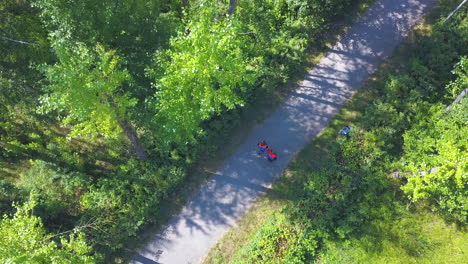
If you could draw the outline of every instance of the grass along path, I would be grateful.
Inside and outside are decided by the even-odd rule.
[[[468,234],[465,230],[453,225],[448,224],[436,215],[426,210],[419,208],[409,211],[404,207],[398,208],[397,217],[392,221],[375,220],[362,230],[362,235],[349,240],[339,241],[330,240],[325,242],[317,259],[317,263],[463,263],[468,257]],[[381,86],[390,73],[394,73],[407,64],[414,47],[415,37],[414,32],[403,45],[395,51],[391,58],[379,68],[362,89],[357,92],[323,132],[303,149],[289,166],[287,170],[268,193],[259,198],[259,202],[239,221],[237,226],[229,231],[211,250],[204,261],[205,264],[238,262],[242,255],[242,251],[256,240],[261,229],[271,222],[285,215],[281,209],[293,204],[290,200],[283,197],[292,197],[297,190],[300,179],[295,178],[304,172],[313,171],[321,167],[322,158],[326,156],[331,146],[337,140],[337,132],[346,124],[352,124],[357,118],[363,114],[366,107],[374,102],[377,98],[373,92]],[[440,15],[440,8],[435,8],[427,17],[427,22],[418,26],[415,31],[423,35],[430,32],[431,24],[435,23]]]
[[[436,263],[453,264],[466,263],[468,256],[468,232],[457,228],[454,224],[448,224],[438,216],[426,210],[417,210],[413,211],[401,211],[400,218],[393,221],[387,221],[377,220],[373,221],[367,226],[363,228],[360,237],[353,238],[347,241],[329,241],[325,242],[324,250],[318,257],[318,263],[324,264],[355,263],[367,263],[371,264],[384,263],[424,263],[431,264]]]

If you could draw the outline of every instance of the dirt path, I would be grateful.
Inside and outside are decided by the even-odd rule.
[[[377,0],[360,21],[351,27],[343,39],[334,46],[315,68],[310,71],[295,91],[291,92],[285,101],[269,118],[256,128],[234,155],[226,160],[221,170],[191,198],[179,215],[173,217],[163,232],[153,238],[130,263],[156,264],[192,264],[199,263],[209,250],[226,231],[230,229],[255,201],[283,171],[291,159],[315,136],[324,129],[341,107],[374,71],[377,67],[407,35],[413,25],[435,4],[435,0]],[[256,154],[256,143],[262,139],[266,139],[270,146],[278,153],[279,159],[272,164]]]

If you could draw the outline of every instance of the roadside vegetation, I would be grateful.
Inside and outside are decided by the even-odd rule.
[[[72,263],[123,262],[122,252],[129,240],[146,226],[164,223],[165,207],[175,195],[185,192],[185,187],[199,180],[194,172],[201,162],[212,155],[261,99],[268,101],[262,106],[265,110],[275,104],[282,87],[296,74],[302,70],[308,58],[307,51],[322,51],[325,44],[324,40],[337,18],[350,11],[351,4],[344,0],[215,1],[211,0],[183,1],[176,0],[154,1],[132,0],[127,1],[97,0],[74,1],[56,0],[22,0],[0,2],[0,153],[0,215],[4,215],[0,223],[1,262],[35,261],[45,263]],[[34,258],[28,253],[33,250],[39,253]],[[26,232],[23,236],[15,236],[19,231]]]
[[[466,225],[467,221],[468,173],[467,160],[468,98],[454,105],[453,100],[468,86],[467,72],[468,20],[465,6],[445,24],[442,20],[458,5],[458,1],[440,1],[438,6],[426,18],[426,22],[418,26],[407,40],[340,112],[324,131],[299,154],[269,192],[240,222],[239,227],[232,230],[212,250],[204,263],[458,263],[463,262],[468,256]],[[338,137],[338,131],[346,125],[352,126],[350,139]]]

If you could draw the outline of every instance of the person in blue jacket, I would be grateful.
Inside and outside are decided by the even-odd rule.
[[[348,126],[347,124],[345,127],[340,130],[340,135],[345,136],[347,137],[345,138],[349,138],[350,128],[349,124]]]

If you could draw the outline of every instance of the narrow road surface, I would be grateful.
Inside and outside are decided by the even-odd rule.
[[[407,35],[413,25],[435,4],[435,0],[377,0],[359,22],[352,26],[342,40],[334,46],[315,68],[310,71],[305,78],[278,109],[269,118],[256,128],[234,155],[225,162],[221,170],[191,198],[180,214],[172,218],[163,232],[154,237],[132,260],[131,264],[189,264],[200,263],[207,252],[235,223],[282,172],[293,157],[315,136],[324,129],[341,107],[374,71],[377,67]],[[272,163],[256,154],[256,143],[262,139],[266,140],[279,156],[278,160]]]

